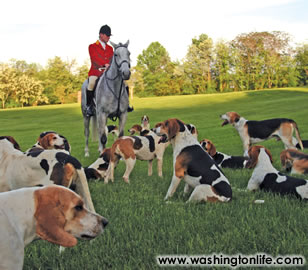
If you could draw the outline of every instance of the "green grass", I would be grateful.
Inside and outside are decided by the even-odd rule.
[[[106,185],[102,182],[93,182],[89,184],[96,211],[106,217],[110,222],[104,234],[92,242],[80,241],[76,247],[67,249],[60,256],[58,246],[42,241],[37,241],[26,247],[24,269],[160,269],[155,260],[155,256],[165,254],[192,255],[222,253],[229,255],[241,253],[245,254],[266,253],[272,256],[291,254],[304,255],[308,260],[308,209],[306,203],[290,197],[283,197],[261,192],[244,192],[252,170],[224,170],[233,188],[233,201],[225,204],[204,203],[200,204],[186,204],[187,197],[183,197],[183,183],[180,185],[170,203],[166,204],[163,199],[169,186],[172,175],[172,150],[170,145],[164,155],[163,180],[157,176],[156,161],[154,165],[153,176],[147,177],[147,163],[138,161],[130,177],[130,184],[126,184],[121,178],[125,169],[122,161],[115,172],[115,182]],[[247,119],[258,120],[280,117],[292,118],[297,122],[303,139],[308,139],[308,121],[307,114],[308,88],[294,88],[206,95],[145,98],[131,100],[136,110],[129,114],[125,131],[134,124],[139,123],[142,115],[147,114],[150,118],[151,126],[158,122],[174,117],[195,125],[199,132],[199,139],[207,138],[213,141],[219,151],[234,155],[241,155],[243,151],[241,141],[235,129],[230,126],[221,127],[220,115],[228,111],[236,111]],[[31,147],[40,133],[47,130],[54,130],[67,137],[72,147],[72,155],[78,158],[84,166],[91,164],[98,156],[97,143],[90,141],[90,158],[84,158],[84,147],[83,124],[79,104],[52,106],[0,110],[0,135],[11,135],[18,141],[23,150]],[[271,140],[263,143],[273,154],[274,166],[280,170],[279,154],[283,149],[282,143]],[[253,204],[254,199],[265,199],[265,204]],[[108,146],[113,142],[110,136]]]

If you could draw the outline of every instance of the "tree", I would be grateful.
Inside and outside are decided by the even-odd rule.
[[[273,88],[274,78],[280,77],[279,68],[283,61],[284,56],[290,55],[289,39],[289,35],[283,32],[277,31],[271,32],[253,32],[246,34],[242,34],[238,36],[231,42],[231,46],[234,51],[234,67],[239,74],[235,76],[241,89],[260,89],[266,87]]]
[[[48,99],[47,97],[43,95],[43,86],[37,81],[33,78],[30,77],[26,75],[22,75],[17,79],[15,89],[15,99],[22,107],[25,105],[31,105],[39,103],[48,103]]]
[[[213,87],[211,79],[211,66],[213,54],[213,41],[205,34],[201,34],[198,39],[194,38],[188,50],[184,64],[183,64],[186,77],[186,86],[191,85],[193,93],[202,93],[211,92]]]
[[[44,93],[52,104],[59,103],[63,104],[70,95],[70,94],[75,93],[80,89],[81,85],[75,85],[76,77],[71,73],[76,64],[75,59],[70,62],[66,62],[62,61],[60,57],[56,57],[53,59],[49,59],[47,69],[43,70],[40,74],[39,78],[43,83],[44,89]]]
[[[300,85],[307,85],[308,83],[308,44],[304,44],[296,48],[296,52],[295,57],[299,79],[300,81]]]
[[[216,43],[214,52],[215,56],[214,69],[217,88],[220,92],[224,92],[225,90],[230,88],[231,74],[231,54],[230,49],[227,43],[223,41],[218,41],[220,42]]]
[[[17,75],[16,70],[12,68],[11,68],[6,64],[1,64],[0,67],[0,99],[2,103],[2,108],[5,108],[5,104],[12,95],[14,94],[15,90],[15,86],[14,81],[16,81]]]
[[[137,59],[137,65],[135,71],[139,73],[139,75],[136,74],[135,79],[140,79],[136,82],[135,93],[139,93],[149,95],[166,95],[170,94],[171,89],[169,84],[173,71],[174,66],[171,62],[169,55],[165,48],[158,42],[154,42],[149,45],[149,47],[140,54]]]

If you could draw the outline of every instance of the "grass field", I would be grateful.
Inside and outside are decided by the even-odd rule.
[[[240,253],[250,255],[258,253],[265,253],[272,256],[292,254],[303,255],[308,260],[308,208],[306,203],[290,197],[282,197],[260,192],[251,193],[244,190],[253,170],[224,170],[233,188],[233,199],[230,203],[222,204],[207,203],[199,204],[186,204],[187,197],[183,197],[183,182],[179,187],[170,203],[166,204],[163,199],[169,186],[172,175],[172,149],[170,145],[165,153],[163,169],[163,179],[158,178],[155,161],[153,176],[147,177],[147,163],[138,161],[130,177],[130,184],[126,184],[121,178],[124,172],[124,166],[121,162],[115,172],[115,182],[105,185],[102,181],[89,183],[90,188],[96,211],[107,218],[110,222],[104,234],[92,242],[80,241],[76,247],[67,249],[60,256],[58,246],[42,241],[37,241],[26,247],[24,269],[156,269],[160,268],[156,263],[156,255],[208,255],[213,253],[231,255]],[[236,130],[229,125],[222,127],[219,115],[229,111],[235,111],[249,120],[262,120],[272,118],[285,117],[294,119],[299,127],[302,139],[308,139],[308,88],[296,88],[204,95],[145,98],[141,99],[135,98],[132,102],[136,110],[129,114],[125,131],[134,124],[139,123],[142,115],[147,114],[150,118],[151,126],[158,122],[174,117],[195,125],[199,132],[199,140],[207,138],[213,141],[218,151],[234,155],[243,155],[242,144]],[[84,146],[83,123],[79,104],[50,106],[3,110],[0,111],[0,135],[11,135],[16,139],[24,150],[32,146],[42,131],[53,130],[67,137],[72,147],[72,155],[79,159],[84,166],[91,164],[98,156],[97,143],[90,142],[90,158],[84,158]],[[281,168],[279,155],[283,148],[282,143],[271,140],[263,143],[273,154],[275,168]],[[253,204],[254,199],[265,199],[265,204]],[[113,142],[110,136],[108,146]]]

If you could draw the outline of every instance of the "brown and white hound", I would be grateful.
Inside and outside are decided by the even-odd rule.
[[[35,187],[23,188],[12,191],[0,193],[0,225],[1,229],[0,240],[0,270],[20,270],[23,268],[24,252],[24,248],[34,240],[39,238],[64,247],[74,247],[77,243],[77,238],[90,240],[101,234],[108,223],[107,219],[85,208],[83,200],[74,192],[64,187],[53,185],[46,187]]]
[[[184,192],[187,193],[190,189],[194,189],[188,201],[215,201],[226,202],[231,200],[232,196],[232,191],[229,181],[214,161],[202,147],[194,135],[190,132],[188,128],[181,120],[175,119],[169,119],[156,125],[154,130],[161,138],[160,142],[165,142],[170,141],[173,148],[173,175],[172,180],[164,200],[166,200],[173,195],[182,179],[186,182]]]
[[[272,158],[271,154],[267,149],[262,146],[252,146],[248,152],[250,159],[248,167],[255,167],[251,177],[248,183],[247,189],[250,190],[258,190],[258,189],[271,192],[276,193],[283,195],[294,195],[299,198],[304,200],[308,200],[308,181],[304,179],[297,178],[286,175],[280,172],[273,167],[272,162]]]
[[[301,149],[303,149],[303,147],[299,132],[298,127],[295,121],[291,119],[283,118],[267,119],[269,120],[257,121],[247,120],[235,112],[228,112],[220,116],[224,121],[222,124],[222,126],[229,124],[235,127],[239,134],[243,144],[244,151],[244,155],[247,156],[249,147],[253,144],[275,137],[281,139],[286,149],[291,148],[296,148],[293,142],[293,132],[295,131],[296,138],[300,145]]]
[[[94,212],[95,212],[88,185],[85,173],[80,163],[77,159],[61,150],[49,150],[39,149],[28,153],[24,153],[14,148],[14,144],[10,138],[4,136],[0,138],[0,192],[8,191],[24,187],[43,186],[54,184],[62,185],[66,187],[72,187],[84,200],[87,208]]]
[[[202,139],[204,140],[200,141],[201,146],[205,149],[214,160],[217,164],[219,166],[222,168],[240,169],[245,168],[248,161],[248,157],[240,156],[232,156],[216,151],[216,147],[214,145],[211,140],[206,139]]]
[[[283,151],[282,151],[280,155],[281,163],[284,169],[289,172],[296,174],[307,174],[308,172],[308,154],[306,154],[298,150],[294,149],[287,149]]]
[[[168,145],[169,144],[159,143],[160,137],[156,135],[153,131],[149,131],[146,136],[124,136],[117,139],[113,144],[111,148],[110,157],[110,165],[107,174],[105,178],[105,183],[109,183],[108,182],[110,178],[113,183],[114,179],[114,170],[121,157],[123,159],[126,165],[126,169],[122,179],[129,184],[129,177],[135,165],[137,159],[140,160],[148,161],[148,176],[152,176],[152,164],[154,159],[157,158],[157,164],[158,176],[162,177],[162,173],[163,157],[165,150]]]
[[[36,143],[29,149],[25,152],[27,153],[42,149],[49,150],[53,149],[58,150],[65,150],[69,155],[71,152],[71,147],[67,139],[63,136],[54,131],[45,131],[40,134],[38,138]]]

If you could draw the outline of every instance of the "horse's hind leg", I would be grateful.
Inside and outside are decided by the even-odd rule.
[[[97,118],[98,127],[99,141],[99,152],[101,153],[106,146],[107,142],[107,136],[105,130],[105,129],[107,122],[107,114],[100,112],[99,111]]]
[[[89,129],[90,117],[88,117],[84,116],[84,127],[85,143],[85,157],[88,157],[89,155],[88,141],[89,139]]]

